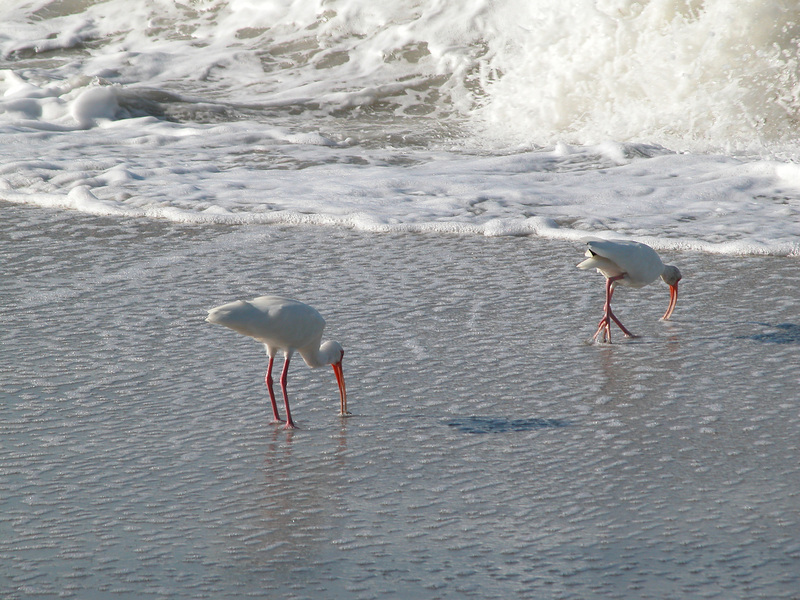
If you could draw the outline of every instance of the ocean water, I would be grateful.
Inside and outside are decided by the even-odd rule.
[[[798,142],[800,9],[792,2],[660,0],[401,2],[23,0],[0,3],[0,596],[11,598],[556,598],[797,598],[800,581],[799,377],[800,146]],[[339,419],[334,374],[294,362],[289,379],[296,433],[272,428],[265,399],[263,348],[202,320],[212,305],[277,292],[310,302],[327,318],[329,336],[343,343],[351,419]],[[591,344],[603,300],[602,277],[575,269],[586,235],[647,241],[685,274],[673,320],[660,323],[669,296],[661,283],[615,295],[615,312],[639,338]]]
[[[403,1],[380,7],[366,0],[249,2],[244,0],[150,1],[132,7],[123,0],[28,1],[3,3],[0,20],[0,198],[12,202],[74,209],[99,215],[142,216],[192,223],[309,223],[375,232],[406,231],[577,239],[588,234],[642,239],[661,249],[690,249],[729,254],[797,255],[798,251],[798,142],[800,8],[789,2],[656,0],[648,2],[571,0],[562,3],[472,0],[458,3]]]

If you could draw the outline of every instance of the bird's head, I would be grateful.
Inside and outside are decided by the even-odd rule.
[[[342,365],[344,351],[342,347],[338,342],[332,341],[327,341],[320,348],[320,353],[324,358],[325,362],[331,364],[335,374],[339,388],[340,394],[340,415],[344,416],[350,414],[347,410],[347,400],[345,382],[343,374]]]
[[[677,267],[670,265],[666,265],[661,275],[662,280],[670,287],[670,303],[662,319],[663,320],[668,320],[675,308],[678,295],[678,282],[682,279],[682,275]]]

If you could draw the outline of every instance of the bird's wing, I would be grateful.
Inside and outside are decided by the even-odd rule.
[[[600,240],[587,243],[589,249],[592,253],[609,261],[617,267],[618,274],[627,273],[625,284],[635,287],[640,287],[650,283],[660,276],[663,271],[664,266],[657,252],[649,246],[639,242],[624,240]]]

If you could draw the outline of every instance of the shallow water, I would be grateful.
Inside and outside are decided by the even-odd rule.
[[[639,338],[625,341],[615,329],[611,346],[588,343],[603,304],[602,277],[577,270],[581,245],[533,238],[369,234],[331,228],[186,226],[151,220],[119,220],[5,204],[0,249],[4,271],[0,309],[0,595],[11,598],[397,598],[504,598],[519,595],[553,598],[794,598],[800,586],[798,359],[800,355],[796,260],[675,253],[665,257],[685,273],[674,321],[658,322],[669,298],[665,285],[621,291],[615,297],[616,313]],[[277,292],[310,302],[327,318],[327,336],[343,343],[351,418],[337,417],[337,388],[331,369],[310,370],[296,359],[288,376],[294,416],[301,429],[290,433],[269,425],[263,348],[240,335],[203,322],[206,309],[232,299]]]

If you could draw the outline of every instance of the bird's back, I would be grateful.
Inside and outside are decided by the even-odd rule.
[[[623,240],[595,240],[586,243],[591,253],[614,263],[627,276],[619,283],[633,287],[641,287],[654,281],[663,273],[664,265],[656,251],[648,245],[639,242]],[[590,262],[587,260],[579,266]]]
[[[236,301],[211,309],[206,320],[211,323],[223,325],[266,344],[270,347],[283,350],[299,350],[319,344],[325,324],[324,319],[314,308],[298,301],[276,296],[262,296],[249,301]]]

